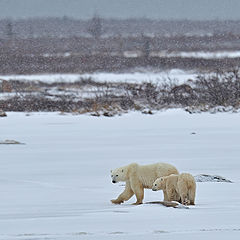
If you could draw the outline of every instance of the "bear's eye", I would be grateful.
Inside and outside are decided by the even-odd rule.
[[[157,186],[157,184],[154,185]]]
[[[118,177],[118,175],[115,176]]]

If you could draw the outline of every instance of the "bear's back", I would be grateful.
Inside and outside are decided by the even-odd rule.
[[[181,182],[180,181],[184,182],[184,185],[185,183],[188,187],[189,188],[196,186],[196,183],[194,178],[191,174],[187,173],[183,173],[179,175],[179,180],[177,181]]]
[[[172,174],[179,174],[179,173],[175,166],[172,165],[167,163],[160,163],[156,164],[157,166],[157,173],[158,177],[167,176],[168,176]]]

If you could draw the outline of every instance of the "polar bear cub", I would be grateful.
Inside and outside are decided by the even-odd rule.
[[[173,165],[165,163],[159,163],[147,165],[138,165],[137,163],[134,163],[118,168],[112,171],[111,172],[112,183],[122,182],[126,182],[125,189],[116,199],[110,201],[115,204],[120,204],[130,199],[134,194],[137,200],[135,205],[142,203],[144,196],[144,188],[151,189],[153,184],[156,179],[163,176],[167,176],[171,174],[178,174],[178,171]]]
[[[161,177],[156,180],[153,184],[152,189],[153,191],[162,190],[164,191],[166,195],[166,199],[164,198],[165,201],[179,201],[183,204],[188,205],[195,205],[196,184],[194,177],[191,174],[187,173],[183,173],[179,175],[173,174],[169,176]]]

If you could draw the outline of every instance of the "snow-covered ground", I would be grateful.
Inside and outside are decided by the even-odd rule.
[[[155,52],[151,54],[151,56],[162,57],[173,57],[192,58],[196,58],[211,59],[215,59],[232,58],[239,58],[240,56],[240,51],[217,51],[213,52],[205,51],[193,51],[183,52],[185,51],[179,52],[175,52],[162,51],[158,52]]]
[[[213,59],[234,58],[239,58],[240,56],[240,52],[239,50],[235,50],[210,51],[170,51],[164,50],[162,51],[154,51],[150,52],[150,56],[153,57],[173,57],[190,58],[194,58]],[[139,50],[135,51],[124,51],[123,54],[124,57],[129,58],[135,58],[143,56],[143,52]],[[71,56],[71,53],[67,52],[63,53],[49,54],[48,53],[41,55],[44,57],[51,57],[49,56],[56,57],[67,57]],[[122,55],[117,52],[113,52],[109,54],[112,56],[122,56]]]
[[[21,145],[0,145],[0,240],[30,240],[55,239],[59,240],[92,239],[185,239],[219,239],[239,239],[240,233],[240,223],[239,219],[240,209],[240,163],[239,159],[240,153],[239,141],[240,137],[240,115],[227,113],[211,114],[207,113],[197,114],[189,114],[180,110],[171,110],[153,115],[145,115],[138,113],[130,113],[120,117],[108,118],[96,118],[85,115],[60,115],[56,113],[35,113],[31,114],[17,113],[8,113],[8,117],[0,119],[0,141],[11,139],[25,143]],[[182,172],[189,172],[195,175],[202,173],[220,175],[233,181],[233,183],[202,182],[197,184],[196,206],[192,206],[188,209],[175,209],[162,206],[145,204],[138,206],[133,206],[134,198],[121,205],[112,205],[109,200],[115,198],[123,189],[122,184],[111,184],[110,169],[136,161],[140,164],[148,164],[156,162],[168,162],[173,164]],[[146,189],[144,201],[162,200],[162,192],[154,192]]]
[[[50,74],[28,75],[4,75],[0,76],[0,79],[9,80],[24,80],[39,81],[51,83],[52,82],[72,82],[80,80],[82,78],[91,78],[95,81],[100,82],[129,82],[133,83],[152,82],[156,83],[165,80],[169,78],[178,80],[179,83],[183,83],[190,79],[195,79],[198,73],[192,72],[188,72],[178,69],[171,69],[173,70],[158,72],[149,72],[143,71],[145,72],[122,73],[111,73],[101,72],[85,74]]]

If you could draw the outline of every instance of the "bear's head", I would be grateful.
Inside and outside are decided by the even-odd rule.
[[[152,186],[152,190],[154,191],[163,190],[164,189],[166,184],[165,183],[165,177],[161,177],[157,179],[156,179]]]
[[[118,168],[114,170],[111,170],[111,173],[112,183],[118,183],[116,182],[126,181],[127,175],[127,169],[123,167],[119,168]]]

